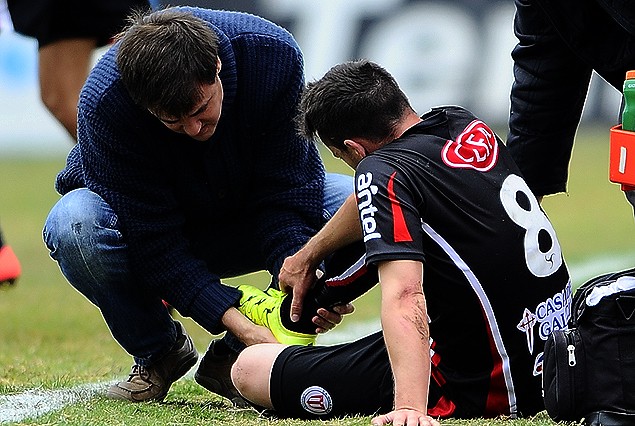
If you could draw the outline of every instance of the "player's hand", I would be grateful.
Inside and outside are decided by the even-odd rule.
[[[313,323],[317,326],[316,331],[318,333],[325,333],[333,328],[342,322],[343,316],[354,312],[354,306],[350,303],[335,306],[330,310],[323,308],[318,308],[317,315],[312,318]]]
[[[374,417],[371,421],[372,426],[381,426],[390,424],[394,426],[440,426],[440,422],[429,416],[424,412],[414,409],[406,409],[397,409],[387,414]]]
[[[285,292],[292,293],[292,299],[290,311],[290,316],[292,321],[297,322],[301,316],[304,298],[309,290],[314,284],[320,272],[308,260],[304,258],[302,249],[295,254],[286,258],[283,263],[278,277],[280,289]]]
[[[304,251],[300,250],[295,254],[286,258],[283,263],[278,277],[280,289],[285,292],[292,293],[292,300],[290,308],[290,319],[295,322],[298,321],[302,313],[304,299],[307,293],[314,285],[317,279],[324,273],[316,267],[305,255]],[[316,326],[316,333],[324,333],[332,329],[342,321],[344,315],[352,313],[354,309],[353,305],[349,303],[336,306],[331,310],[320,308],[312,319],[313,322]]]

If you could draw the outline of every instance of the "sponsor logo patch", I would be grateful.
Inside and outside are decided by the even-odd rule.
[[[572,292],[571,281],[569,281],[563,290],[541,302],[533,309],[525,308],[521,319],[517,325],[518,330],[525,333],[527,338],[527,344],[529,352],[533,354],[534,344],[534,330],[537,326],[538,337],[545,342],[552,331],[567,328],[567,324],[571,314]]]
[[[301,396],[301,405],[307,412],[318,415],[327,415],[332,409],[332,399],[328,392],[320,386],[312,386],[304,390]]]
[[[368,172],[368,173],[359,175],[356,182],[358,207],[364,235],[364,243],[372,239],[381,238],[381,234],[377,230],[377,224],[374,215],[377,209],[373,204],[373,196],[377,194],[378,190],[378,187],[372,183],[373,177],[372,173]]]
[[[473,120],[456,139],[456,141],[448,140],[442,151],[442,158],[445,164],[451,167],[458,168],[471,168],[475,170],[484,172],[489,170],[496,165],[498,154],[498,146],[494,132],[484,123],[479,120]]]
[[[530,354],[534,354],[534,347],[535,329],[537,329],[537,336],[544,342],[552,331],[566,328],[571,315],[572,293],[571,281],[569,281],[563,290],[537,304],[533,311],[528,308],[524,309],[521,319],[516,327],[520,331],[526,333],[527,347]],[[534,360],[533,374],[536,376],[542,373],[543,352],[538,352]]]

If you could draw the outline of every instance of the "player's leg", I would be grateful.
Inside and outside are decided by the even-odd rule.
[[[369,415],[379,411],[390,411],[393,401],[393,385],[389,361],[381,331],[357,341],[341,345],[310,347],[263,344],[248,347],[240,355],[232,370],[232,379],[242,395],[256,405],[274,410],[280,417],[311,418],[327,419],[332,417],[358,414]]]
[[[320,306],[328,308],[354,300],[378,283],[376,268],[372,267],[368,268],[364,263],[363,242],[339,252],[326,262],[325,273],[312,290],[307,294],[302,315],[299,322],[291,322],[290,317],[291,296],[272,287],[264,291],[249,285],[242,285],[237,288],[243,292],[238,309],[256,324],[269,328],[279,342],[288,345],[314,346],[317,336],[316,327],[312,320]],[[242,405],[232,385],[225,379],[223,373],[230,364],[227,360],[237,356],[228,352],[215,354],[220,343],[228,340],[227,336],[222,340],[214,341],[205,355],[195,376],[197,382],[209,390],[228,398],[238,405]],[[246,391],[252,396],[251,401],[264,407],[268,407],[262,387],[268,379],[257,374],[270,371],[266,365],[283,345],[273,345],[260,353],[256,353],[250,348],[244,349],[239,357],[247,351],[240,377],[251,383]]]
[[[267,343],[252,346],[242,351],[237,360],[232,367],[231,374],[232,380],[242,396],[253,404],[266,409],[273,409],[270,396],[270,379],[269,374],[275,361],[281,352],[289,346],[281,344],[271,344]]]
[[[306,347],[275,344],[259,344],[248,347],[239,356],[232,369],[232,379],[243,397],[257,407],[272,410],[280,417],[311,418],[325,419],[350,415],[371,415],[392,410],[394,397],[394,386],[391,367],[382,332],[377,332],[354,342],[331,346]],[[457,388],[451,391],[443,374],[433,363],[428,395],[428,414],[433,417],[465,417],[467,412],[458,408],[448,394],[461,392]]]
[[[80,92],[90,69],[92,53],[97,44],[96,39],[88,38],[75,38],[71,39],[62,39],[47,44],[39,48],[39,70],[40,92],[41,98],[45,106],[64,127],[73,138],[77,139],[77,106]]]
[[[351,302],[366,292],[378,283],[378,278],[376,268],[365,264],[364,243],[360,242],[343,248],[325,261],[324,274],[307,294],[303,303],[303,312],[298,322],[292,322],[290,318],[291,295],[273,288],[263,291],[255,287],[241,284],[238,288],[243,294],[240,300],[239,310],[256,324],[269,328],[280,343],[295,345],[314,345],[317,335],[316,330],[317,326],[313,321],[319,308],[329,308]]]
[[[319,279],[305,302],[305,307],[312,303],[319,307],[331,308],[335,306],[351,302],[367,292],[378,283],[378,273],[375,265],[366,265],[365,246],[363,242],[359,241],[341,249],[328,258],[325,262],[325,274]]]
[[[272,288],[263,292],[250,286],[238,286],[243,294],[240,300],[239,310],[257,324],[269,328],[281,344],[314,345],[318,332],[331,329],[338,320],[333,316],[342,311],[334,309],[352,302],[378,284],[378,274],[375,265],[365,265],[365,246],[361,241],[340,249],[326,260],[323,274],[304,297],[302,314],[295,322],[290,319],[292,296]]]

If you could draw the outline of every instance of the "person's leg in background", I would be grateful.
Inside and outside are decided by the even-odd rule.
[[[10,246],[4,243],[2,233],[0,229],[0,287],[14,284],[21,274],[21,266],[17,257]]]
[[[39,71],[40,93],[42,101],[46,107],[63,126],[76,142],[77,136],[77,106],[80,92],[90,70],[92,54],[97,45],[96,39],[90,38],[74,38],[58,40],[47,44],[39,48]]]

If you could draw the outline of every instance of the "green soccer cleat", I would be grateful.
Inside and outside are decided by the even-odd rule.
[[[240,300],[239,311],[256,324],[269,328],[276,339],[282,344],[293,345],[311,346],[315,345],[317,334],[309,334],[296,332],[288,329],[282,324],[281,313],[281,305],[287,294],[274,288],[270,288],[265,292],[257,288],[250,285],[243,285],[236,287],[243,293]]]

